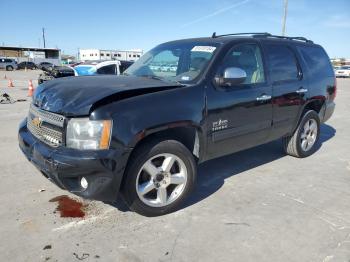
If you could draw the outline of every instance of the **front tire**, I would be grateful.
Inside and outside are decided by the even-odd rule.
[[[6,69],[6,71],[13,71],[15,69],[11,66],[7,66]]]
[[[122,193],[126,203],[130,209],[142,215],[149,216],[157,216],[176,211],[180,207],[191,192],[193,190],[196,178],[196,163],[192,154],[184,145],[177,141],[173,140],[167,140],[163,141],[151,141],[147,142],[139,148],[137,150],[130,160],[126,172],[122,189]]]
[[[311,110],[304,114],[297,128],[291,136],[284,137],[283,140],[284,151],[289,155],[300,158],[308,157],[316,151],[319,138],[320,134],[320,120],[318,115],[315,111]]]

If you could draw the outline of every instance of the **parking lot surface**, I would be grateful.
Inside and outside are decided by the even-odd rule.
[[[60,189],[44,178],[26,159],[20,151],[17,141],[17,129],[21,120],[26,116],[30,100],[27,96],[28,80],[36,80],[40,71],[18,71],[10,72],[0,71],[0,92],[6,92],[16,99],[24,98],[28,101],[4,105],[0,103],[0,202],[0,247],[1,261],[212,261],[299,261],[350,261],[350,79],[338,79],[337,105],[335,114],[321,129],[321,142],[318,151],[307,159],[297,159],[283,154],[281,142],[277,141],[202,164],[199,168],[198,184],[196,190],[183,209],[172,214],[154,218],[143,217],[127,210],[123,204],[112,205],[95,201],[84,201]],[[82,218],[64,218],[56,211],[57,203],[49,200],[62,195],[67,195],[82,202],[86,216]],[[9,78],[13,80],[14,88],[7,88]]]

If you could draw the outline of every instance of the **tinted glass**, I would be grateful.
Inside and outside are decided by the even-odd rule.
[[[298,80],[298,68],[295,55],[293,51],[286,46],[273,44],[271,45],[267,45],[267,60],[269,67],[269,73],[272,81],[274,82],[279,81]]]
[[[317,77],[328,76],[332,76],[333,74],[333,70],[328,56],[325,52],[321,47],[313,46],[303,46],[298,48],[300,52],[308,67],[308,69],[310,73],[310,75]]]
[[[97,70],[97,74],[117,74],[116,66],[117,65],[114,64],[110,65],[104,66],[98,69]]]
[[[120,73],[123,73],[132,63],[121,62],[120,68],[118,69],[120,69]]]
[[[225,70],[230,67],[234,67],[239,68],[245,71],[247,77],[244,84],[254,84],[261,83],[265,82],[264,70],[260,48],[255,44],[241,44],[232,48],[228,53],[224,59],[221,65],[220,65],[218,74],[222,76]]]

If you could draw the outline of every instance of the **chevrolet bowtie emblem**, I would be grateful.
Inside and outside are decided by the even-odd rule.
[[[42,124],[42,120],[38,117],[36,117],[32,119],[32,124],[38,128],[41,128]]]

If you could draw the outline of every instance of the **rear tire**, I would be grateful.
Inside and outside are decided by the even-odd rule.
[[[6,71],[13,71],[14,68],[11,66],[6,66]]]
[[[296,157],[301,158],[308,157],[316,151],[319,139],[320,133],[320,120],[318,115],[315,111],[311,110],[305,113],[302,118],[297,128],[294,132],[293,135],[282,138],[284,150],[287,154]]]
[[[158,216],[173,212],[180,208],[185,200],[193,190],[196,178],[196,163],[192,154],[184,145],[177,141],[173,140],[165,140],[161,141],[153,140],[141,145],[130,159],[127,167],[122,188],[122,194],[126,203],[130,209],[144,216]]]

